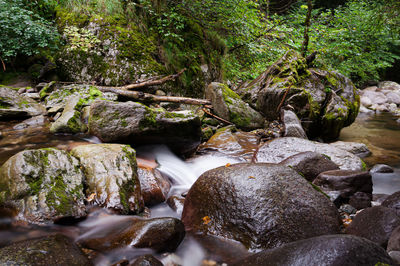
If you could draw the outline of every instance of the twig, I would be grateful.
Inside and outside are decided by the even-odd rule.
[[[285,100],[288,93],[292,86],[289,86],[286,90],[284,95],[283,96],[282,100],[281,101],[276,110],[278,113],[281,108],[284,102],[284,100]]]
[[[185,68],[184,68],[176,74],[170,75],[157,80],[152,80],[134,84],[123,86],[118,88],[124,90],[130,90],[145,87],[151,86],[160,85],[168,81],[173,80],[174,80],[183,74],[183,72],[187,69]]]
[[[0,60],[2,63],[4,73],[6,71],[6,67],[4,62],[0,56]]]
[[[208,115],[209,115],[218,120],[229,125],[233,125],[234,124],[224,119],[213,114],[206,109],[204,107],[202,110]]]

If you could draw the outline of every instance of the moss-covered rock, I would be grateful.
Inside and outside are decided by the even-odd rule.
[[[27,220],[34,223],[48,222],[64,216],[70,216],[79,217],[85,215],[85,211],[83,189],[83,183],[84,177],[77,159],[71,156],[64,151],[50,148],[45,149],[31,150],[23,151],[13,156],[7,161],[3,165],[0,169],[0,192],[2,196],[0,204],[5,204],[8,206],[14,206],[19,212],[19,218]]]
[[[25,96],[20,95],[17,91],[11,88],[5,87],[0,87],[0,120],[20,119],[24,119],[28,117],[34,116],[41,115],[46,113],[46,109],[40,104],[39,104],[30,98]]]
[[[248,103],[244,102],[240,97],[240,96],[230,89],[227,85],[220,83],[213,82],[207,87],[206,92],[206,96],[212,103],[213,109],[218,116],[231,122],[239,128],[246,130],[250,130],[263,127],[265,120],[262,115],[250,107]]]
[[[136,153],[130,146],[117,144],[92,144],[79,146],[72,150],[71,154],[79,159],[86,177],[86,196],[91,198],[94,204],[111,209],[122,214],[136,213],[141,212],[144,206],[137,172]]]
[[[115,142],[139,145],[150,144],[165,144],[175,151],[184,154],[193,152],[200,143],[201,135],[201,125],[199,117],[191,112],[168,112],[160,108],[158,109],[150,108],[140,103],[132,102],[117,103],[105,101],[96,101],[91,105],[89,121],[89,133],[98,137],[105,142]]]
[[[294,108],[296,114],[302,122],[303,127],[310,138],[320,137],[328,141],[336,139],[339,135],[341,128],[350,125],[355,119],[358,113],[359,107],[359,98],[355,87],[350,80],[339,73],[332,71],[328,71],[317,69],[312,69],[307,66],[306,60],[297,53],[293,51],[288,51],[285,55],[271,66],[256,79],[240,88],[240,95],[247,101],[255,106],[269,120],[276,119],[279,115],[279,107],[289,105]]]

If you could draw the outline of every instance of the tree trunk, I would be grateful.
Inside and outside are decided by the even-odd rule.
[[[312,0],[307,0],[307,3],[308,9],[305,21],[305,23],[304,38],[302,46],[302,54],[305,58],[307,53],[309,41],[309,36],[308,34],[309,28],[311,24],[311,20],[312,4]]]

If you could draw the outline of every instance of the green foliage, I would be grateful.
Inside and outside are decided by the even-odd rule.
[[[86,29],[80,29],[74,26],[69,26],[65,27],[64,32],[66,34],[68,41],[70,44],[69,49],[74,50],[81,50],[87,52],[101,42],[92,32]]]
[[[18,0],[0,0],[0,56],[3,61],[7,62],[19,55],[29,56],[41,53],[44,49],[44,48],[53,50],[57,48],[57,44],[59,39],[59,35],[54,27],[48,22],[32,11],[25,9],[22,1]]]
[[[100,14],[108,16],[113,15],[120,14],[124,14],[124,6],[123,2],[127,2],[123,0],[64,0],[59,0],[59,5],[64,8],[65,8],[71,12],[78,14],[79,13],[85,14],[87,15]]]
[[[394,24],[393,18],[389,17],[383,10],[384,6],[376,2],[367,0],[357,1],[351,0],[344,6],[340,6],[333,11],[313,10],[313,21],[310,31],[310,43],[309,52],[318,51],[318,56],[315,65],[318,67],[326,67],[337,70],[342,73],[348,76],[354,81],[361,84],[369,80],[378,80],[381,71],[393,64],[394,60],[400,58],[396,54],[392,52],[391,48],[399,43],[399,35],[395,31],[399,29],[396,27],[392,27],[387,23],[391,20]],[[288,44],[295,48],[299,47],[301,40],[301,36],[304,28],[303,21],[307,10],[300,7],[287,16],[288,26],[286,30],[287,38],[294,41],[287,40]]]

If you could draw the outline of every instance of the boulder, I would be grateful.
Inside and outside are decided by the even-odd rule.
[[[169,193],[171,186],[170,182],[156,169],[142,168],[138,168],[138,175],[140,183],[141,191],[145,205],[150,206],[158,204],[166,201],[168,193]]]
[[[143,255],[136,259],[135,260],[132,264],[130,264],[128,265],[135,266],[163,266],[163,263],[162,263],[157,259],[153,256],[151,255]]]
[[[194,232],[200,232],[223,237],[241,242],[248,248],[255,249],[265,249],[277,247],[290,242],[320,235],[338,233],[340,224],[338,212],[334,205],[322,194],[314,189],[304,178],[288,167],[268,164],[246,164],[242,163],[216,168],[208,171],[201,175],[191,188],[186,197],[182,217],[186,230]]]
[[[389,196],[383,201],[381,205],[392,209],[396,210],[399,215],[400,213],[400,191],[398,191]]]
[[[356,118],[358,113],[360,100],[356,89],[351,80],[336,72],[308,68],[305,58],[301,57],[297,52],[291,50],[271,66],[263,73],[253,81],[244,85],[239,88],[239,93],[246,102],[255,107],[260,112],[270,121],[277,119],[279,116],[280,107],[290,106],[302,122],[308,137],[313,138],[321,137],[323,140],[329,141],[337,139],[342,128],[351,124]]]
[[[376,207],[367,208],[362,211],[356,215],[350,225],[346,228],[345,232],[348,234],[354,235],[365,238],[372,241],[385,248],[386,248],[390,236],[396,227],[400,226],[400,217],[397,215],[395,210],[386,207],[380,206],[374,206]]]
[[[296,137],[300,138],[307,139],[307,136],[302,126],[300,121],[297,116],[293,111],[287,110],[282,110],[281,115],[281,120],[283,121],[284,127],[284,132],[283,136],[288,137]]]
[[[289,157],[278,164],[282,165],[289,166],[297,172],[305,177],[308,181],[312,182],[320,173],[331,170],[336,170],[340,168],[337,165],[325,156],[318,153],[308,151],[310,152],[302,152]]]
[[[5,87],[0,87],[0,120],[25,119],[34,116],[46,114],[46,109],[40,104],[39,104],[30,98],[25,96],[20,95],[17,91],[11,88]]]
[[[337,148],[329,144],[321,143],[293,137],[286,137],[284,138],[278,138],[266,143],[260,147],[256,156],[258,162],[275,163],[279,163],[291,156],[306,151],[316,152],[326,156],[333,162],[338,165],[341,170],[364,170],[365,165],[360,158],[346,151]]]
[[[220,117],[231,122],[239,128],[246,130],[250,130],[259,128],[263,128],[265,120],[262,115],[250,107],[249,104],[243,101],[238,94],[233,91],[226,85],[221,83],[213,82],[206,88],[205,92],[206,98],[210,100],[212,104],[214,112]]]
[[[110,220],[113,222],[107,224],[101,228],[101,234],[99,234],[99,230],[97,229],[92,230],[79,237],[78,242],[81,246],[98,251],[108,251],[117,248],[121,248],[129,245],[138,248],[151,248],[158,252],[162,252],[166,251],[171,252],[177,248],[185,236],[184,226],[180,220],[175,218],[162,218],[144,219],[136,217],[128,217],[115,217],[119,220]]]
[[[375,243],[359,237],[344,235],[328,235],[326,236],[320,236],[294,242],[285,245],[277,248],[260,252],[237,262],[232,266],[242,266],[240,265],[257,266],[304,265],[324,265],[328,266],[341,265],[394,265],[393,261],[385,251]]]
[[[162,109],[152,109],[140,103],[132,102],[115,103],[107,101],[96,101],[91,105],[89,121],[89,133],[98,137],[104,142],[113,142],[144,145],[147,144],[166,144],[175,152],[186,154],[193,152],[200,143],[201,135],[201,123],[199,117],[191,112],[168,112]]]
[[[393,230],[391,234],[388,242],[387,249],[388,252],[393,251],[400,251],[400,225]]]
[[[60,117],[51,125],[50,132],[53,133],[75,133],[84,132],[86,128],[81,121],[81,115],[80,111],[82,107],[80,105],[80,97],[75,95],[76,96],[70,96],[67,101],[65,105],[64,109]]]
[[[141,193],[140,184],[137,173],[136,152],[129,145],[111,144],[91,144],[78,146],[71,150],[71,154],[79,159],[83,170],[86,176],[86,196],[90,198],[96,204],[122,214],[137,213],[143,210],[143,201]]]
[[[378,87],[384,90],[387,90],[400,91],[400,85],[398,83],[391,81],[381,81],[383,82],[379,82]]]
[[[391,167],[387,165],[383,164],[377,164],[375,165],[370,169],[370,173],[393,173],[394,171],[395,170]]]
[[[0,249],[0,264],[3,265],[80,265],[93,265],[73,241],[65,236],[61,235],[54,235],[35,239],[27,240],[15,243]]]
[[[50,148],[45,149],[31,150],[26,150],[18,153],[5,162],[0,169],[0,200],[1,204],[11,205],[15,207],[20,214],[18,218],[28,220],[29,222],[36,223],[48,222],[58,218],[67,216],[80,217],[85,215],[84,197],[83,190],[84,175],[80,169],[79,161],[64,151]]]
[[[318,186],[324,191],[340,191],[340,197],[348,202],[351,198],[354,205],[351,205],[358,209],[362,209],[371,206],[372,194],[372,178],[368,171],[364,171],[362,172],[358,171],[344,170],[330,170],[332,171],[327,171],[320,174],[318,176],[313,182],[313,184]]]
[[[347,151],[361,158],[363,158],[371,155],[371,151],[368,148],[364,143],[353,142],[335,141],[337,142],[330,143],[330,145],[340,149],[343,150]]]
[[[173,210],[180,216],[182,215],[184,204],[185,198],[180,196],[175,196],[177,195],[173,196],[172,196],[167,199],[167,203],[169,207]]]

